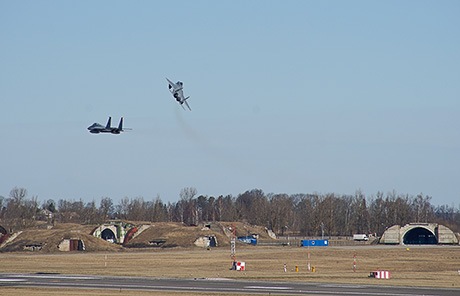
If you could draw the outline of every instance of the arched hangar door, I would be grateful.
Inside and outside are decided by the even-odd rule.
[[[117,242],[116,237],[114,233],[111,229],[107,228],[103,230],[101,234],[101,238],[109,242],[115,243]]]
[[[403,240],[404,244],[438,244],[437,239],[435,235],[429,230],[425,228],[421,227],[417,227],[408,231],[404,236]]]

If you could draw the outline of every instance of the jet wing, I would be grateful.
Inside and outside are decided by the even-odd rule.
[[[188,99],[188,96],[185,100],[184,98],[184,102],[190,111],[191,111],[191,109],[189,105],[186,100]]]
[[[168,82],[170,86],[170,88],[177,89],[178,87],[178,85],[174,83],[167,78],[166,79]]]

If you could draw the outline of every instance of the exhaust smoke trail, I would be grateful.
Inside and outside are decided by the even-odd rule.
[[[230,155],[226,154],[213,145],[208,139],[196,130],[189,124],[185,121],[181,111],[179,108],[175,108],[175,113],[177,121],[179,125],[183,132],[189,140],[203,150],[206,154],[210,156],[220,163],[220,164],[239,172],[240,174],[242,171],[242,166],[237,164],[240,162],[236,159],[232,159]]]

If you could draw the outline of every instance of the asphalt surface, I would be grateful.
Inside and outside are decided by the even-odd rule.
[[[314,283],[245,281],[218,278],[210,279],[172,279],[162,278],[98,276],[86,275],[40,274],[24,274],[0,273],[0,286],[32,287],[49,288],[80,288],[114,290],[122,291],[127,290],[166,291],[204,293],[218,292],[227,293],[233,293],[237,295],[252,294],[275,295],[321,295],[325,296],[332,295],[361,296],[369,295],[382,296],[410,296],[414,295],[435,296],[460,296],[460,289],[403,287],[338,284]]]

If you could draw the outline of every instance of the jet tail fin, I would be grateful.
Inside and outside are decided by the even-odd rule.
[[[187,104],[187,99],[191,97],[189,96],[185,98],[184,101],[184,102],[190,111],[191,111],[191,109],[188,103]]]
[[[111,127],[111,118],[110,116],[106,125],[106,129],[110,129]]]
[[[123,131],[123,117],[121,117],[120,122],[118,128],[119,131]]]

